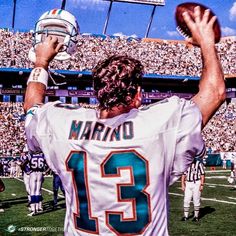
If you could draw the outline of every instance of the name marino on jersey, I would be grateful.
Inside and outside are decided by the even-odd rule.
[[[121,124],[118,127],[114,128],[108,126],[102,123],[93,121],[81,121],[73,120],[71,124],[71,126],[69,134],[69,139],[80,140],[88,140],[109,141],[131,140],[134,136],[133,127],[133,123],[132,121],[128,121]]]

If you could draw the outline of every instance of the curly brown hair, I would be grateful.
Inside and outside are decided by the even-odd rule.
[[[99,102],[100,109],[112,110],[112,106],[113,107],[121,105],[127,106],[131,103],[137,92],[138,86],[141,86],[142,82],[143,70],[143,66],[140,61],[135,59],[128,56],[115,55],[108,58],[103,61],[99,62],[93,71],[93,78],[95,94]]]

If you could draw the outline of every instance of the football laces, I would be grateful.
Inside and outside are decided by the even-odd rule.
[[[182,36],[186,38],[190,38],[190,36],[179,26],[177,26],[176,29]]]

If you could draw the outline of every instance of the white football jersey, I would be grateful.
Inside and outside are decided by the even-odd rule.
[[[48,103],[40,108],[33,108],[28,111],[26,119],[26,132],[29,148],[34,151],[42,150],[45,155],[48,165],[59,174],[66,192],[66,215],[64,228],[65,234],[69,236],[76,235],[86,236],[91,235],[100,235],[104,236],[117,235],[134,235],[157,236],[168,235],[168,186],[176,181],[192,162],[194,157],[204,155],[204,144],[201,134],[201,127],[202,119],[200,111],[194,103],[177,97],[173,97],[140,109],[133,109],[129,112],[109,119],[99,119],[99,112],[94,109],[81,108],[59,102]]]

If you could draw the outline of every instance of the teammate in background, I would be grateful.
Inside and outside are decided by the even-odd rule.
[[[17,178],[18,178],[22,175],[21,162],[20,157],[17,157],[16,160],[16,175],[15,173],[16,177]]]
[[[233,184],[235,189],[236,187],[236,155],[235,158],[232,154],[231,157],[231,168],[230,175],[227,180],[228,180],[228,181],[232,186]]]
[[[27,151],[24,147],[23,153],[22,151],[20,158],[21,162],[21,167],[23,174],[23,179],[27,194],[28,200],[28,206],[30,206],[31,197],[30,196],[30,173],[32,172],[29,164],[29,158],[28,149]]]
[[[140,109],[142,96],[141,89],[143,66],[139,61],[127,56],[112,56],[97,65],[93,71],[94,88],[99,104],[99,110],[81,108],[64,104],[59,101],[43,105],[48,76],[47,71],[50,62],[62,47],[56,37],[48,36],[44,42],[37,46],[35,67],[29,78],[25,98],[24,108],[27,113],[26,120],[26,132],[29,149],[37,151],[42,150],[46,156],[48,165],[59,174],[66,192],[66,215],[64,229],[66,235],[134,235],[159,236],[168,235],[168,187],[177,180],[192,162],[194,157],[204,155],[205,146],[201,135],[201,130],[219,107],[225,99],[225,87],[223,74],[214,43],[213,23],[215,18],[208,20],[210,12],[206,11],[201,19],[198,6],[193,20],[186,12],[184,18],[201,50],[203,61],[203,70],[198,93],[189,101],[177,97],[173,97],[147,107]]]
[[[222,165],[223,169],[225,169],[226,171],[227,167],[227,160],[225,155],[223,156]]]
[[[10,178],[14,178],[16,173],[16,161],[14,158],[9,161],[10,169]]]
[[[231,177],[234,177],[235,176],[236,164],[234,157],[232,154],[232,152],[228,152],[227,155],[228,158],[230,158],[230,165],[231,173]]]
[[[40,152],[36,152],[32,153],[30,152],[28,158],[29,156],[29,162],[30,168],[31,170],[29,183],[30,187],[30,198],[31,196],[30,205],[30,211],[29,216],[34,216],[35,214],[43,211],[42,205],[42,201],[43,199],[41,191],[42,185],[44,179],[43,176],[43,172],[45,171],[46,163],[45,159],[44,154]]]
[[[7,175],[8,177],[9,171],[9,162],[7,158],[4,158],[3,161],[3,170],[5,178]]]
[[[181,221],[185,221],[189,219],[189,213],[191,200],[193,199],[194,211],[194,216],[193,221],[199,221],[200,202],[201,198],[201,193],[203,189],[205,178],[205,173],[203,164],[196,158],[195,158],[193,162],[188,168],[186,172],[182,175],[181,182],[182,189],[184,192],[184,215]]]
[[[58,193],[59,187],[62,192],[65,197],[65,191],[61,180],[59,176],[59,175],[54,172],[53,173],[53,198],[54,196],[53,201],[53,208],[56,208],[58,200]]]

